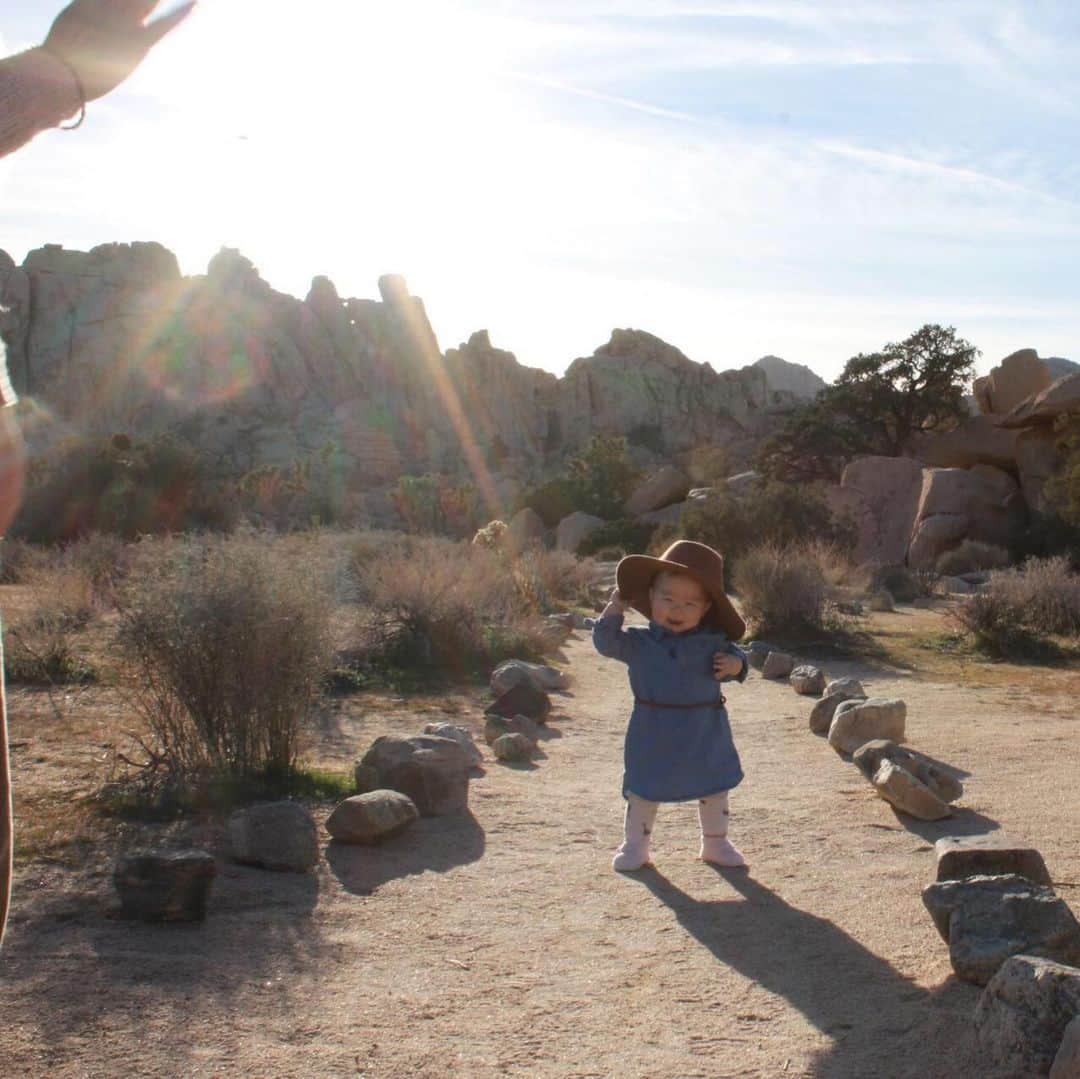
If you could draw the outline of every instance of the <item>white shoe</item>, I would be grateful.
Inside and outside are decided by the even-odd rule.
[[[649,845],[647,840],[642,842],[624,842],[617,850],[612,861],[612,867],[615,871],[624,872],[638,870],[651,863],[649,855]]]
[[[702,840],[699,858],[706,862],[729,868],[745,867],[747,863],[741,852],[724,836],[703,836]]]

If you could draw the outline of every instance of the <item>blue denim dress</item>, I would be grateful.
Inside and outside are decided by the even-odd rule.
[[[735,787],[744,778],[719,686],[713,674],[713,657],[720,651],[741,657],[743,669],[733,680],[744,681],[748,670],[747,656],[720,631],[705,626],[683,634],[674,634],[652,621],[647,628],[622,629],[623,615],[613,613],[594,622],[593,643],[600,654],[626,662],[635,702],[625,739],[623,797],[631,793],[652,802],[677,802],[703,798]]]

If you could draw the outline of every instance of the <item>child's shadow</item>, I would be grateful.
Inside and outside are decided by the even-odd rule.
[[[634,876],[673,911],[680,925],[720,961],[797,1008],[816,1029],[833,1038],[835,1043],[817,1063],[820,1075],[878,1075],[883,1047],[897,1044],[900,1038],[931,1038],[934,1032],[921,1028],[931,1015],[939,1019],[943,1008],[969,1017],[978,991],[953,979],[934,992],[923,989],[828,920],[794,907],[742,870],[715,870],[739,895],[713,900],[693,899],[651,867]],[[962,1024],[944,1024],[940,1059],[957,1063],[957,1069],[939,1073],[938,1079],[965,1078]],[[845,1041],[851,1030],[858,1034]]]

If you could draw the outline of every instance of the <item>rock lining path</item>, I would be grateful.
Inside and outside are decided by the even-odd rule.
[[[641,1079],[818,1076],[840,1079],[965,1079],[982,1072],[968,1054],[977,988],[957,982],[919,894],[934,873],[933,842],[939,835],[987,831],[1003,820],[1013,835],[1041,849],[1057,881],[1080,880],[1072,827],[1080,772],[1071,699],[1045,696],[1029,715],[1008,689],[969,690],[927,683],[857,664],[825,663],[830,677],[856,676],[873,695],[905,697],[910,709],[909,739],[924,752],[970,772],[955,819],[932,824],[904,821],[806,725],[811,702],[755,674],[729,692],[733,726],[748,778],[732,798],[732,835],[751,861],[750,872],[719,871],[698,862],[695,806],[662,807],[653,844],[656,869],[620,877],[608,868],[620,831],[621,740],[629,699],[623,666],[596,656],[583,632],[564,649],[575,685],[557,697],[543,756],[531,767],[493,764],[472,784],[471,815],[420,820],[408,833],[380,848],[329,848],[316,875],[272,874],[225,864],[204,926],[133,927],[108,917],[112,898],[103,879],[91,896],[73,894],[70,873],[38,864],[19,875],[12,926],[0,964],[0,994],[11,1074],[63,1076],[362,1076],[383,1079],[508,1076]],[[356,718],[338,732],[344,764],[388,727]],[[1077,892],[1066,885],[1059,892],[1075,909]],[[480,738],[479,708],[468,719]]]

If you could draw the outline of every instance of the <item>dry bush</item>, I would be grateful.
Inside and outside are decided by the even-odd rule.
[[[740,599],[744,615],[758,633],[782,633],[800,629],[822,627],[826,603],[826,580],[815,554],[802,545],[784,547],[773,544],[764,544],[752,548],[737,561],[736,568]]]
[[[972,634],[978,647],[992,654],[1007,658],[1011,655],[1028,656],[1046,649],[1045,636],[1080,636],[1080,578],[1071,572],[1068,557],[1058,556],[1045,559],[1030,559],[1022,568],[992,571],[984,590],[968,598],[954,609],[952,616],[961,627]]]
[[[872,570],[866,563],[856,563],[849,548],[827,539],[812,538],[799,545],[804,556],[818,566],[829,589],[835,592],[853,591],[864,592],[871,586]]]
[[[228,538],[168,539],[138,545],[137,563],[124,598],[119,640],[138,684],[137,704],[149,728],[151,760],[169,779],[184,781],[209,775],[244,776],[287,773],[296,766],[305,720],[317,696],[329,659],[328,613],[331,603],[316,574],[268,537],[246,534]]]
[[[520,554],[513,564],[514,579],[523,600],[530,609],[540,612],[551,611],[561,604],[588,604],[590,600],[590,588],[597,576],[593,559],[580,559],[570,552],[533,547]]]
[[[502,557],[480,546],[431,537],[414,537],[370,552],[363,562],[354,561],[360,602],[366,609],[362,615],[363,648],[372,662],[410,670],[461,676],[483,669],[511,655],[535,656],[543,652],[544,639],[534,607],[534,598],[525,599],[522,592],[545,587],[533,562],[524,583]]]
[[[91,586],[95,603],[102,608],[115,606],[121,586],[129,571],[133,560],[133,546],[116,535],[97,532],[88,535],[64,547],[61,556],[62,562],[85,575]]]
[[[1005,548],[991,544],[972,540],[965,540],[956,547],[943,553],[937,560],[936,567],[938,574],[956,576],[964,573],[1003,568],[1009,564],[1009,553]]]
[[[0,584],[15,584],[26,583],[27,575],[33,571],[43,569],[51,563],[54,553],[52,549],[35,544],[19,538],[4,537],[0,543]]]
[[[508,525],[503,520],[495,519],[476,531],[472,540],[473,544],[496,550],[502,549],[506,544],[508,532]]]

